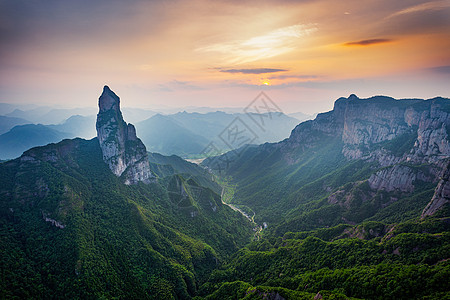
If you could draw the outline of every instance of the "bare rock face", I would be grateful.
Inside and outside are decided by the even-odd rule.
[[[336,100],[332,111],[318,115],[315,120],[305,122],[298,125],[292,132],[290,138],[280,144],[279,148],[285,148],[289,153],[288,148],[308,148],[308,144],[314,144],[314,137],[320,135],[339,137],[343,143],[342,152],[347,159],[361,159],[378,162],[382,166],[387,166],[404,161],[410,161],[414,163],[435,163],[450,156],[450,145],[448,133],[450,122],[449,99],[437,98],[427,100],[413,99],[398,100],[383,96],[378,96],[367,99],[360,99],[355,94],[348,97]],[[412,144],[408,147],[404,147],[403,151],[386,151],[379,144],[406,136],[412,137],[408,140],[398,140],[399,147],[408,142]]]
[[[374,172],[368,180],[370,188],[374,191],[383,190],[389,192],[395,191],[405,193],[410,193],[414,191],[416,182],[437,182],[443,169],[447,167],[446,162],[450,155],[450,100],[439,97],[427,100],[415,99],[408,99],[398,100],[383,96],[377,96],[366,99],[361,99],[354,95],[336,100],[332,111],[320,114],[313,120],[301,123],[292,132],[288,139],[277,144],[287,163],[294,164],[302,151],[318,144],[322,138],[338,139],[342,146],[341,150],[344,157],[349,160],[363,160],[374,164]],[[434,207],[440,207],[445,200],[446,186],[441,180],[439,196],[434,197],[435,200],[426,211],[431,214],[435,212]]]
[[[447,130],[450,123],[450,114],[447,112],[442,110],[438,104],[432,104],[429,110],[423,111],[418,119],[417,140],[411,156],[413,160],[415,156],[430,156],[438,159],[447,157],[450,152],[450,147]]]
[[[383,169],[371,175],[371,176],[368,180],[369,186],[374,190],[384,190],[388,192],[398,190],[404,192],[414,192],[414,187],[413,183],[417,180],[425,182],[432,182],[434,178],[428,175],[421,171],[416,171],[409,167],[404,165],[396,164],[396,165]]]
[[[147,152],[145,147],[141,140],[137,137],[135,127],[131,124],[127,124],[123,119],[120,109],[120,100],[118,96],[105,85],[102,94],[99,99],[99,112],[97,116],[97,124],[96,122],[97,135],[103,155],[103,159],[115,175],[123,177],[125,184],[136,184],[140,181],[148,184],[154,176],[150,171]]]
[[[431,200],[425,208],[422,213],[422,218],[431,215],[435,213],[445,205],[450,202],[450,160],[444,169],[439,182],[437,186],[434,194]]]

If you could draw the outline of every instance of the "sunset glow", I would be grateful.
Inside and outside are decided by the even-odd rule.
[[[76,106],[91,106],[103,84],[108,84],[127,100],[127,105],[151,108],[163,106],[179,107],[188,106],[245,106],[263,87],[286,111],[302,111],[311,113],[330,109],[336,98],[354,93],[364,97],[381,94],[400,98],[450,96],[450,64],[450,1],[343,1],[339,2],[328,0],[310,1],[151,1],[135,0],[125,3],[121,1],[72,2],[67,0],[59,3],[40,1],[0,1],[1,38],[0,59],[0,102],[28,103],[35,102]]]

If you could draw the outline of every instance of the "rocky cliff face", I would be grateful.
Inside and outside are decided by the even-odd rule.
[[[368,180],[369,185],[372,190],[396,191],[409,193],[414,191],[414,185],[415,181],[428,182],[437,182],[442,169],[447,167],[446,161],[450,156],[449,131],[450,125],[450,99],[436,98],[427,100],[413,99],[398,100],[388,97],[378,96],[367,99],[361,99],[354,95],[347,98],[340,98],[335,103],[333,111],[317,115],[315,120],[302,123],[292,131],[290,138],[278,144],[288,163],[293,164],[298,151],[310,147],[314,147],[323,137],[336,138],[342,142],[342,155],[349,160],[361,159],[373,163],[379,167]],[[437,199],[434,203],[442,203]]]
[[[97,116],[97,124],[96,122],[97,135],[103,155],[103,159],[108,165],[112,172],[117,176],[123,176],[125,184],[135,184],[140,181],[148,184],[153,176],[150,170],[146,148],[139,138],[137,138],[135,127],[131,124],[127,124],[123,119],[120,109],[120,100],[118,96],[105,85],[102,94],[99,99],[99,112]]]
[[[448,162],[441,175],[441,177],[435,191],[433,197],[423,211],[421,217],[423,218],[427,216],[432,215],[442,208],[450,202],[450,162]]]
[[[309,137],[316,136],[318,132],[323,135],[340,137],[344,145],[342,152],[347,159],[369,159],[378,161],[382,165],[391,165],[400,161],[429,162],[436,162],[450,156],[450,147],[448,133],[450,126],[450,99],[436,98],[428,100],[408,99],[398,100],[388,97],[378,96],[367,99],[361,99],[352,94],[348,98],[341,98],[336,101],[332,111],[325,113],[319,114],[315,120],[302,123],[293,130],[289,139],[284,142],[281,148],[305,147],[315,141]],[[387,152],[382,146],[383,142],[395,140],[401,137],[403,140],[398,140],[399,146],[405,146],[408,141],[411,147],[403,147],[401,151],[394,151],[400,149],[391,149]]]
[[[415,170],[409,167],[404,165],[396,164],[391,167],[383,169],[371,175],[368,181],[370,187],[374,190],[384,190],[388,192],[394,191],[396,190],[404,192],[414,192],[414,181],[419,180],[425,182],[432,182],[435,178],[419,170]]]

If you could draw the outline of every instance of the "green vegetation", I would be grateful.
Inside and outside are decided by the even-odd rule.
[[[429,218],[421,222],[408,222],[395,225],[387,225],[377,222],[367,222],[358,226],[340,225],[336,227],[300,233],[287,233],[282,237],[267,236],[259,241],[255,241],[237,253],[230,262],[213,272],[208,282],[201,287],[200,292],[207,299],[232,299],[249,297],[251,290],[264,286],[264,290],[271,293],[278,293],[286,299],[309,299],[318,292],[328,291],[336,299],[344,295],[351,297],[367,299],[425,299],[442,299],[449,296],[448,276],[450,276],[450,265],[447,259],[450,252],[450,219]]]
[[[30,150],[26,154],[28,161],[13,160],[0,165],[0,177],[2,181],[0,209],[1,251],[0,265],[1,273],[1,298],[46,298],[48,294],[56,298],[71,298],[186,299],[196,294],[197,286],[206,280],[212,270],[249,241],[252,235],[250,223],[240,214],[221,204],[220,196],[210,189],[201,186],[193,178],[187,179],[178,174],[171,175],[149,185],[125,186],[103,163],[100,149],[96,140],[86,141],[77,139]],[[182,192],[173,188],[173,181],[179,181],[185,188],[189,205],[174,203],[174,197],[182,198]]]
[[[205,170],[176,156],[165,156],[155,153],[149,153],[150,168],[156,176],[150,184],[125,185],[121,179],[113,175],[104,161],[97,140],[69,140],[29,150],[21,158],[0,163],[0,298],[176,299],[450,299],[450,252],[450,208],[448,204],[431,217],[420,219],[421,212],[434,194],[439,164],[421,159],[405,159],[411,154],[417,137],[416,127],[405,130],[403,113],[399,119],[402,135],[387,135],[383,113],[373,124],[356,116],[354,138],[365,142],[344,144],[342,137],[335,134],[332,127],[345,120],[331,120],[332,112],[321,115],[320,120],[302,123],[294,129],[292,138],[282,143],[248,146],[217,158],[204,160]],[[416,100],[397,101],[386,97],[377,97],[369,103],[398,110],[413,106],[417,113],[429,108],[431,102]],[[378,129],[391,138],[378,143],[367,137]],[[347,100],[361,107],[366,100],[339,99],[336,104],[341,112]],[[435,100],[448,112],[448,101]]]
[[[353,99],[339,99],[335,104],[336,110],[320,115],[316,120],[302,123],[295,128],[290,139],[281,143],[244,147],[241,151],[203,160],[203,164],[212,170],[221,178],[226,178],[226,185],[232,187],[233,197],[226,197],[231,204],[255,213],[255,221],[259,224],[267,222],[268,228],[259,233],[259,238],[237,252],[232,259],[213,271],[208,281],[199,288],[199,299],[275,299],[280,296],[286,299],[311,299],[315,298],[346,299],[351,297],[366,299],[450,299],[449,273],[450,233],[449,205],[444,206],[433,217],[420,220],[421,213],[435,193],[436,178],[446,164],[444,160],[437,164],[418,145],[418,125],[413,125],[415,113],[423,115],[433,105],[439,105],[441,111],[448,112],[449,100],[440,98],[426,101],[412,99],[399,101],[388,97]],[[407,121],[406,113],[413,117]]]

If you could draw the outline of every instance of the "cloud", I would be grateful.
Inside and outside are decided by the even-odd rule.
[[[159,90],[165,92],[173,92],[177,90],[203,90],[203,88],[191,84],[190,82],[186,81],[173,80],[171,81],[163,84],[159,84],[158,87]]]
[[[377,44],[388,43],[393,41],[392,39],[380,38],[376,39],[369,39],[345,43],[344,46],[369,46]]]
[[[448,66],[442,66],[430,68],[427,70],[429,70],[436,73],[446,74],[450,74],[450,65]]]
[[[435,1],[424,3],[406,8],[396,12],[388,16],[387,18],[390,18],[402,15],[420,12],[425,11],[432,11],[441,10],[450,7],[450,1],[446,0],[442,0],[444,1]]]
[[[221,53],[224,55],[224,59],[230,63],[243,63],[255,61],[280,55],[294,50],[301,37],[309,35],[317,30],[317,24],[299,24],[295,25],[284,27],[271,31],[266,34],[250,38],[246,40],[239,40],[222,43],[218,43],[195,49],[199,52],[212,52]]]
[[[252,74],[260,74],[269,73],[284,72],[289,70],[283,69],[263,68],[251,68],[249,69],[228,69],[222,70],[219,72],[232,73]]]
[[[276,76],[271,76],[270,79],[301,79],[302,81],[307,80],[317,79],[320,77],[316,75],[274,75]]]

